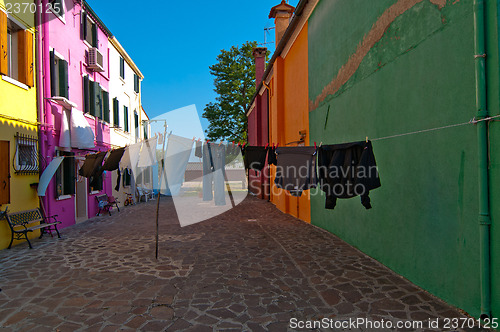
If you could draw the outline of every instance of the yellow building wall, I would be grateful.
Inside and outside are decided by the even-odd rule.
[[[11,178],[10,179],[10,204],[6,204],[0,205],[0,209],[4,211],[7,206],[10,213],[13,212],[33,209],[39,207],[39,203],[36,189],[31,187],[30,184],[39,182],[39,175],[19,175],[15,174],[14,165],[14,158],[16,150],[16,144],[15,137],[16,133],[20,133],[37,137],[38,133],[37,124],[37,99],[36,85],[27,89],[23,88],[6,81],[0,74],[0,140],[10,142],[10,150],[9,165]],[[11,232],[6,220],[0,220],[0,249],[7,248],[11,238]],[[34,19],[34,15],[13,15],[14,18],[29,27],[34,36],[35,31],[33,27]],[[39,230],[31,234],[28,238],[33,238],[39,236]],[[36,44],[33,39],[33,54],[34,62],[36,65],[35,52],[34,48]],[[0,0],[0,7],[5,10],[5,0]],[[19,243],[27,241],[14,241],[14,245]]]
[[[279,143],[279,146],[298,146],[294,142],[299,141],[300,137],[299,131],[304,131],[306,134],[304,142],[305,146],[309,146],[308,81],[308,55],[307,22],[298,35],[284,59],[280,57],[276,59],[273,69],[273,77],[270,83],[270,138],[272,143]],[[271,194],[271,201],[282,211],[310,223],[310,191],[304,192],[301,197],[293,197],[286,191],[273,187]],[[275,173],[274,166],[271,171],[273,182]]]

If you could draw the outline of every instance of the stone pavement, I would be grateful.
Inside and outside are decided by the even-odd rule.
[[[110,216],[104,215],[62,230],[62,239],[46,237],[33,241],[34,249],[29,250],[27,244],[21,244],[10,250],[0,250],[0,331],[113,331],[117,330],[170,331],[210,331],[214,330],[243,331],[285,331],[290,328],[290,319],[306,320],[364,318],[374,320],[424,320],[441,318],[464,317],[459,311],[440,301],[329,233],[278,211],[271,203],[249,197],[233,210],[207,221],[181,228],[178,223],[172,200],[167,198],[161,200],[159,260],[155,260],[155,201],[124,208]],[[364,325],[357,330],[372,330]]]

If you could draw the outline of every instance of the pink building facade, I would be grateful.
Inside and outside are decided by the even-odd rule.
[[[109,53],[108,38],[112,35],[85,1],[63,0],[52,1],[41,0],[45,9],[48,2],[54,3],[55,10],[42,13],[38,16],[40,30],[37,48],[40,55],[38,59],[38,77],[40,89],[39,94],[39,103],[41,128],[40,133],[40,150],[42,158],[42,169],[58,156],[65,156],[62,163],[48,187],[46,194],[41,200],[48,215],[57,214],[62,222],[62,227],[66,227],[95,216],[98,210],[95,196],[105,193],[112,195],[111,174],[103,173],[102,178],[91,186],[88,179],[78,175],[78,171],[82,164],[86,155],[110,149],[109,84]],[[91,128],[94,137],[85,145],[75,142],[73,133],[78,136],[74,127],[76,120],[86,121]]]

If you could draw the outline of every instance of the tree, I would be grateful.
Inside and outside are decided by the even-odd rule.
[[[203,117],[209,120],[208,130],[206,130],[207,135],[210,140],[223,140],[243,142],[247,140],[247,130],[246,111],[255,92],[255,66],[252,52],[257,43],[248,41],[240,47],[232,46],[229,51],[223,50],[217,57],[217,63],[209,67],[211,75],[215,76],[214,81],[215,91],[218,95],[215,102],[208,103],[204,110]]]

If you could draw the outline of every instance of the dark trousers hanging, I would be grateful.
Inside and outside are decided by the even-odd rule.
[[[226,204],[225,197],[224,185],[225,153],[225,149],[224,145],[220,145],[208,143],[205,143],[203,147],[203,201],[210,201],[215,198],[215,205],[221,206]]]

